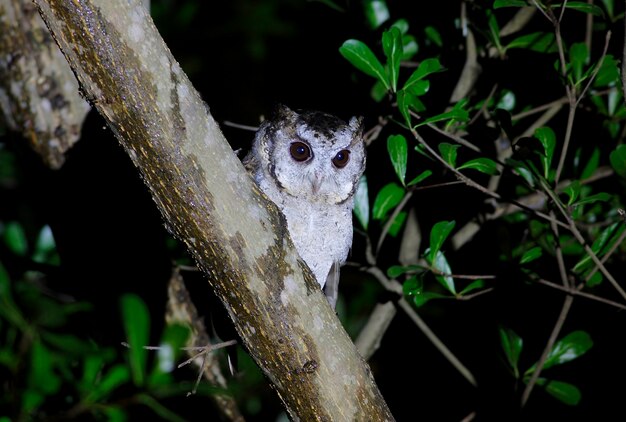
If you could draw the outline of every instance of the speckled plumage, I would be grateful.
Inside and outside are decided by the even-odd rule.
[[[273,118],[262,123],[256,134],[252,149],[243,162],[260,187],[271,200],[276,203],[286,217],[289,232],[299,254],[312,271],[320,286],[324,288],[331,304],[335,306],[340,265],[344,263],[352,243],[352,219],[353,197],[359,179],[365,168],[365,148],[362,136],[361,120],[353,117],[348,123],[330,114],[315,111],[295,112],[283,106],[278,109]]]

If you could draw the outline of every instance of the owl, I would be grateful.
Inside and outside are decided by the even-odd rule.
[[[362,119],[353,117],[348,123],[332,115],[316,111],[297,112],[280,105],[272,119],[264,121],[256,133],[252,149],[244,159],[245,166],[263,192],[277,205],[285,216],[290,235],[300,256],[311,270],[333,308],[336,303],[338,292],[339,268],[345,261],[351,248],[353,232],[352,220],[353,198],[359,179],[365,169],[366,153],[362,133]]]

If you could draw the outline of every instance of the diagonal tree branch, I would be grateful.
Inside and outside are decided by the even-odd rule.
[[[275,206],[265,198],[247,175],[197,93],[167,48],[141,4],[135,0],[35,0],[42,16],[88,96],[103,116],[139,170],[170,231],[185,244],[223,303],[244,345],[273,385],[292,418],[296,420],[315,421],[394,420],[375,383],[367,365],[360,356],[307,268],[298,257],[285,229],[284,219]]]

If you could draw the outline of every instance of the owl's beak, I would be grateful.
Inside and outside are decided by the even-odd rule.
[[[311,178],[310,177],[311,185],[311,186],[313,194],[317,194],[319,191],[322,181],[322,176],[316,173],[315,172]]]

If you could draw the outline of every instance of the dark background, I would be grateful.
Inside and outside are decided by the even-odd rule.
[[[476,239],[455,255],[454,264],[459,273],[497,274],[494,292],[469,302],[436,301],[418,312],[477,378],[478,389],[461,377],[405,315],[399,312],[370,363],[381,391],[397,420],[458,421],[475,410],[478,420],[625,420],[626,412],[623,407],[625,363],[621,337],[626,321],[623,312],[590,301],[576,300],[562,333],[586,329],[596,344],[587,355],[563,367],[550,369],[553,376],[577,385],[584,395],[579,407],[566,406],[536,388],[526,409],[520,413],[518,403],[521,389],[507,371],[497,334],[500,324],[512,328],[525,340],[521,368],[527,367],[539,357],[558,314],[564,295],[540,286],[528,286],[518,269],[503,265],[498,256],[515,246],[520,230],[501,221],[486,224]],[[294,108],[321,109],[347,119],[353,115],[364,115],[367,129],[392,108],[389,104],[372,102],[368,92],[373,80],[353,68],[337,51],[345,39],[356,38],[368,43],[380,56],[380,31],[368,28],[360,2],[339,2],[347,12],[338,12],[319,2],[297,0],[205,2],[163,0],[153,2],[153,16],[167,44],[204,98],[234,149],[248,149],[254,133],[223,125],[224,120],[254,126],[280,102]],[[2,140],[17,153],[23,184],[4,204],[21,203],[20,207],[2,206],[3,218],[26,217],[33,225],[51,224],[63,264],[50,281],[52,288],[94,303],[93,319],[78,322],[78,328],[100,343],[117,345],[124,337],[117,298],[124,292],[137,292],[152,309],[154,339],[158,336],[172,260],[180,257],[178,249],[168,248],[162,221],[136,170],[100,117],[91,112],[82,139],[68,154],[67,162],[60,171],[50,171],[15,137]],[[421,47],[417,60],[437,55],[448,71],[434,76],[425,103],[434,110],[444,110],[464,62],[463,39],[455,23],[460,11],[460,1],[387,1],[392,19],[406,18]],[[506,60],[481,58],[484,73],[475,91],[485,97],[494,81],[516,93],[519,103],[538,105],[562,96],[564,90],[554,72],[549,72],[555,57],[513,51]],[[464,186],[425,190],[413,198],[423,228],[441,220],[456,220],[458,229],[484,206],[483,198]],[[372,301],[361,298],[388,299],[375,280],[351,267],[343,270],[341,314],[353,336]],[[370,184],[370,197],[393,176],[384,141],[395,129],[387,129],[369,151],[367,176]],[[194,397],[167,403],[193,420],[212,420],[209,400]],[[601,144],[601,127],[581,112],[573,141],[578,146]],[[273,392],[262,386],[262,410],[248,420],[273,420],[280,406]],[[423,157],[411,157],[413,175],[425,168],[434,169],[433,183],[453,180],[451,176]],[[563,28],[564,36],[582,41],[583,15],[574,15]],[[378,263],[383,269],[396,263],[398,241],[388,241]],[[444,48],[424,44],[423,27],[434,25],[442,35]],[[469,16],[484,27],[480,7],[491,2],[468,2]],[[488,146],[493,135],[484,127],[469,134],[474,141]],[[623,31],[615,24],[611,48],[619,58]],[[363,236],[356,235],[352,260],[363,263]],[[180,378],[195,379],[193,370],[181,370]],[[612,267],[618,280],[624,281],[624,268]],[[564,127],[565,113],[555,119],[553,127]],[[535,18],[535,24],[549,32],[549,24]],[[545,277],[558,280],[556,265]],[[611,297],[614,293],[607,287],[601,292]],[[504,23],[509,9],[498,15]],[[373,239],[380,227],[372,226]]]

